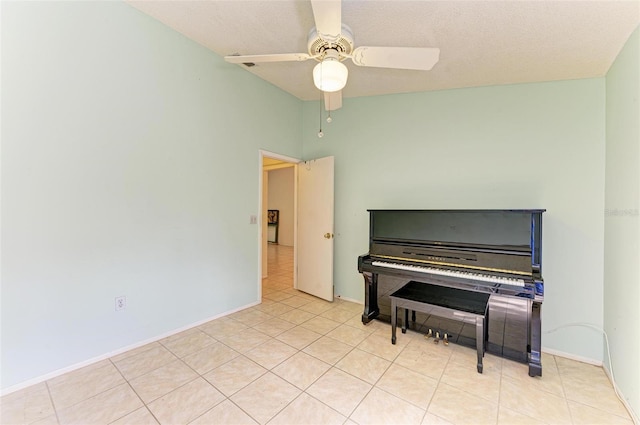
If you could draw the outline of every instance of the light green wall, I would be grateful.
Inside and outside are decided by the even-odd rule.
[[[3,389],[258,301],[258,226],[249,224],[249,215],[259,213],[259,148],[294,157],[301,157],[301,102],[144,15],[123,2],[10,2],[2,1],[2,214],[1,385]],[[115,312],[113,298],[127,296],[127,310]]]
[[[543,332],[570,322],[587,322],[602,326],[604,208],[605,78],[503,86],[351,99],[345,99],[343,108],[333,113],[333,123],[323,125],[324,138],[318,139],[318,102],[304,103],[304,159],[335,155],[335,294],[354,299],[363,300],[363,280],[357,271],[357,256],[368,252],[368,208],[425,209],[458,208],[547,208],[543,218],[543,274],[545,281],[545,298],[542,310]],[[602,343],[597,334],[589,329],[573,328],[543,335],[543,347],[594,360],[602,360]]]
[[[609,338],[614,375],[619,387],[637,415],[640,411],[640,305],[640,139],[640,29],[636,29],[608,72],[606,80],[606,165],[604,295],[604,325]]]

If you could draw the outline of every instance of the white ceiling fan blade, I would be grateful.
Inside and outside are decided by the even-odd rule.
[[[305,53],[289,53],[287,54],[279,54],[257,55],[232,55],[224,57],[225,61],[232,63],[254,63],[258,62],[262,63],[267,62],[275,62],[298,61],[305,61],[314,57]]]
[[[339,37],[341,33],[341,0],[312,0],[311,2],[317,31],[321,38],[328,41],[336,41]]]
[[[434,65],[438,62],[439,58],[440,49],[436,48],[394,47],[376,47],[362,46],[355,49],[351,56],[353,63],[359,66],[389,68],[419,70],[431,70]]]
[[[327,111],[331,111],[339,109],[342,107],[342,91],[337,91],[335,92],[324,92],[324,96],[325,110]]]

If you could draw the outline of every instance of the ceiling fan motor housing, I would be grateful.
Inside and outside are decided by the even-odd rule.
[[[321,61],[324,57],[326,51],[333,50],[338,52],[340,61],[344,60],[347,56],[351,54],[354,48],[354,39],[350,28],[342,23],[341,34],[334,40],[328,40],[321,37],[314,26],[310,32],[308,38],[308,51],[311,56],[318,56],[316,60]]]

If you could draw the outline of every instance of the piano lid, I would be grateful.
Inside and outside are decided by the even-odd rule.
[[[382,242],[416,244],[429,244],[437,246],[472,247],[478,248],[483,247],[496,249],[530,252],[535,249],[536,243],[535,239],[540,229],[535,228],[544,209],[521,210],[368,210],[370,214],[370,242]]]

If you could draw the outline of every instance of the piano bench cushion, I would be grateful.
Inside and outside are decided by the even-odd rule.
[[[405,285],[390,296],[393,297],[446,308],[463,312],[484,316],[485,314],[490,295],[486,293],[477,292],[414,281],[410,281]]]

